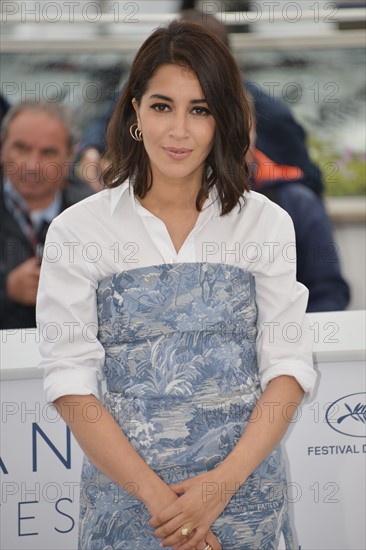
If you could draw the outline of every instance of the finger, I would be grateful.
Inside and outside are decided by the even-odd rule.
[[[190,542],[188,545],[188,543],[176,545],[173,548],[173,550],[187,550],[192,548],[194,550],[203,550],[207,545],[207,541],[206,543],[205,539],[201,539],[197,545],[195,546],[190,546]]]
[[[40,274],[41,273],[33,271],[35,272],[31,272],[28,277],[28,280],[31,280],[32,283],[37,285],[39,280]]]
[[[32,264],[28,266],[30,268],[31,272],[35,273],[39,273],[40,271],[40,269],[39,258],[35,258],[35,257],[31,259],[33,260]]]
[[[35,256],[31,256],[31,257],[24,261],[21,265],[26,266],[26,264],[29,268],[29,266],[33,266],[37,265],[37,260]]]
[[[152,517],[149,521],[149,525],[152,527],[157,528],[164,525],[166,523],[177,516],[181,514],[176,503],[173,503],[173,504],[169,506],[164,510],[160,512],[155,516]]]
[[[165,538],[174,533],[175,531],[180,530],[183,524],[186,525],[183,521],[183,520],[184,515],[180,514],[179,515],[170,520],[162,525],[161,525],[155,529],[154,534],[156,537],[161,538]]]
[[[187,550],[190,549],[195,549],[198,541],[200,541],[203,537],[203,531],[201,528],[199,532],[194,528],[189,536],[183,536],[181,532],[180,528],[171,535],[163,539],[160,544],[164,547],[177,546],[180,548]]]
[[[183,483],[178,483],[168,486],[177,494],[182,494],[186,492],[187,488],[185,484]]]
[[[32,281],[30,281],[26,288],[24,289],[30,293],[30,295],[36,294],[38,289],[38,282]]]
[[[212,548],[212,550],[222,550],[222,547],[220,542],[217,538],[212,532],[213,531],[209,531],[205,536],[206,543],[210,545]]]
[[[182,546],[181,550],[187,550],[199,548],[203,548],[207,545],[202,546],[201,544],[204,539],[203,534],[203,530],[201,529],[194,529],[188,540],[185,544],[184,540]]]

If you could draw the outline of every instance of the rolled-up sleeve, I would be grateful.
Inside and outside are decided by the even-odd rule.
[[[99,395],[99,381],[103,378],[102,369],[104,361],[104,350],[97,338],[98,329],[96,295],[97,282],[82,254],[82,244],[66,230],[61,220],[58,218],[53,221],[49,229],[45,246],[38,291],[36,311],[40,340],[41,367],[44,372],[44,387],[47,401],[51,402],[64,395]]]
[[[296,259],[295,236],[292,221],[286,212],[280,210],[276,225],[268,241],[264,245],[260,269],[255,273],[256,291],[256,297],[258,309],[258,328],[257,349],[260,379],[263,391],[273,378],[282,375],[293,376],[298,382],[306,393],[307,398],[311,397],[316,381],[316,373],[313,366],[312,353],[312,340],[305,313],[308,299],[308,291],[305,286],[296,281]]]

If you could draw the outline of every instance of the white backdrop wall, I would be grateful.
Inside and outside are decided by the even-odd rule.
[[[366,515],[365,489],[366,483],[366,423],[365,352],[364,334],[365,312],[344,312],[335,314],[314,314],[310,316],[315,344],[315,358],[320,377],[314,401],[299,406],[285,441],[290,473],[286,497],[290,503],[296,526],[299,550],[364,550],[366,546],[364,519]],[[82,454],[72,435],[53,407],[44,401],[41,374],[37,371],[38,353],[33,331],[8,331],[0,333],[1,351],[1,473],[1,547],[5,550],[76,550],[77,536],[79,497],[79,478],[82,460]],[[98,485],[87,488],[98,499]],[[94,412],[90,409],[84,412],[92,421]]]

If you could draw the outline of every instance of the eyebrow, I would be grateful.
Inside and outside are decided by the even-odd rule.
[[[154,94],[150,96],[150,99],[154,98],[159,99],[165,100],[166,101],[173,102],[175,101],[171,98],[170,97],[159,94]],[[207,100],[204,98],[200,98],[202,99],[196,99],[190,100],[191,105],[192,104],[207,103]]]
[[[46,153],[58,153],[59,149],[60,148],[49,146],[41,149],[41,153],[45,154]],[[15,140],[13,145],[17,147],[22,146],[22,147],[31,148],[31,146],[27,143],[23,141],[20,139],[16,140]]]

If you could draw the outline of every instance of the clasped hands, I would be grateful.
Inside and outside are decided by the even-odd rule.
[[[149,525],[155,528],[154,534],[161,539],[161,547],[171,547],[175,550],[202,550],[211,546],[213,550],[222,550],[222,546],[211,530],[211,526],[224,509],[239,486],[228,488],[219,473],[219,468],[188,479],[180,483],[168,486],[180,497],[171,504],[150,519]],[[188,537],[182,534],[182,526],[188,527],[191,532]]]

